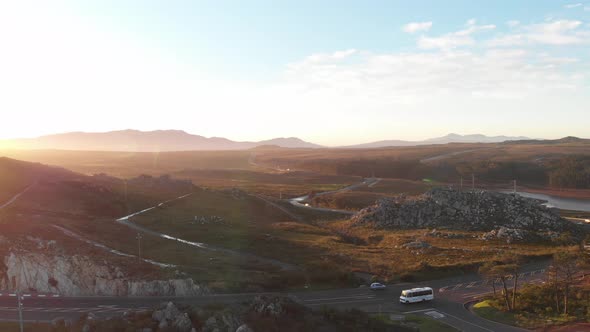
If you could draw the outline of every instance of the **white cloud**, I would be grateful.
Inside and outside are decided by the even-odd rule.
[[[476,33],[495,29],[496,25],[477,25],[475,19],[468,20],[464,29],[454,32],[435,37],[421,36],[418,40],[418,46],[423,49],[451,49],[463,46],[471,45],[475,43],[474,39],[471,36]]]
[[[569,9],[575,8],[579,7],[583,5],[582,3],[574,3],[572,4],[568,4],[564,5],[564,8]]]
[[[532,44],[559,45],[572,45],[590,43],[590,30],[581,29],[582,25],[582,21],[572,20],[558,20],[556,21],[550,21],[543,23],[524,26],[515,33],[499,36],[488,41],[488,45],[493,47]]]
[[[414,33],[423,31],[427,31],[431,28],[433,23],[431,22],[413,22],[407,24],[403,26],[403,31],[407,32],[408,33]]]
[[[465,51],[443,51],[431,53],[364,53],[360,60],[352,64],[345,64],[334,61],[311,66],[304,60],[299,64],[291,66],[287,76],[288,80],[297,91],[314,98],[333,97],[337,104],[370,108],[372,103],[381,103],[413,105],[441,97],[462,98],[476,96],[490,98],[516,98],[520,99],[562,89],[573,89],[584,84],[582,80],[560,70],[561,62],[569,62],[573,60],[543,58],[536,58],[534,54],[522,49],[493,49],[481,54]]]

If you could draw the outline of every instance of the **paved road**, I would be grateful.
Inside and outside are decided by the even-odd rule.
[[[523,330],[488,321],[473,314],[465,308],[464,304],[492,291],[491,285],[474,274],[464,276],[426,282],[391,285],[384,291],[372,291],[366,287],[317,291],[282,293],[263,293],[212,295],[192,297],[51,297],[47,294],[43,297],[32,295],[23,298],[24,308],[24,319],[30,321],[47,321],[57,317],[75,319],[90,311],[100,317],[120,316],[127,311],[140,311],[149,310],[166,301],[199,305],[215,303],[238,303],[250,300],[256,295],[273,294],[290,296],[300,303],[312,308],[327,306],[343,309],[355,308],[370,312],[415,314],[428,316],[453,326],[463,331],[492,331],[507,332]],[[401,290],[421,286],[428,286],[435,289],[435,300],[431,302],[412,304],[399,304],[399,295]],[[18,316],[16,298],[13,294],[0,292],[0,320],[16,320]],[[519,284],[542,282],[547,261],[526,266],[519,278]]]
[[[302,202],[306,201],[309,197],[309,195],[289,199],[289,203],[297,207],[315,210],[318,211],[339,213],[348,215],[352,215],[356,212],[345,210],[335,209],[315,207],[308,204]],[[366,186],[371,187],[377,183],[382,179],[376,178],[366,178],[362,182],[355,184],[336,190],[332,191],[328,191],[315,194],[315,196],[320,196],[332,194],[347,191],[351,191],[360,187]]]
[[[493,287],[475,275],[466,275],[458,277],[421,283],[390,285],[386,290],[375,292],[366,288],[340,289],[321,291],[282,293],[311,308],[327,306],[345,309],[356,308],[370,312],[397,313],[411,313],[430,316],[464,331],[521,331],[523,330],[488,321],[477,316],[465,309],[464,304],[491,291]],[[149,310],[166,301],[199,305],[215,303],[234,303],[246,301],[265,292],[255,294],[233,294],[190,297],[55,297],[48,295],[26,294],[23,298],[24,310],[23,308],[24,319],[28,321],[48,321],[56,317],[77,318],[85,313],[91,312],[100,317],[109,317],[121,315],[127,311],[138,311]],[[427,286],[435,288],[435,301],[426,303],[403,305],[398,301],[401,290],[421,286]],[[0,320],[18,320],[17,301],[15,295],[7,292],[0,292]],[[228,250],[221,248],[213,248],[201,243],[195,243],[147,230],[128,221],[130,217],[153,210],[156,206],[119,219],[118,221],[141,231],[202,248],[206,247],[213,250]],[[520,277],[520,283],[535,282],[542,282],[546,261],[525,267]],[[333,192],[319,193],[323,195],[340,191],[349,190],[376,183],[379,179],[366,179],[362,182]],[[173,200],[158,204],[160,206]],[[299,205],[301,200],[295,200]],[[176,199],[187,197],[183,196]]]

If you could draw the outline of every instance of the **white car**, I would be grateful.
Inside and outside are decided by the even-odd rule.
[[[386,285],[376,282],[375,282],[371,284],[370,287],[371,290],[382,290],[386,288]]]

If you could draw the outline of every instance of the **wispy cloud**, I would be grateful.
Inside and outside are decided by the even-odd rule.
[[[407,24],[403,26],[403,31],[410,33],[422,32],[430,30],[433,24],[432,22],[413,22]]]
[[[571,4],[568,4],[564,5],[564,8],[569,9],[580,7],[584,4],[581,3],[575,3]]]
[[[472,37],[473,34],[480,32],[492,30],[496,28],[496,26],[492,24],[486,25],[477,25],[475,19],[471,19],[466,22],[466,27],[463,29],[455,32],[449,33],[437,37],[421,36],[418,41],[418,46],[423,49],[451,49],[462,46],[471,45],[475,43],[474,39]]]
[[[583,25],[582,21],[572,20],[558,20],[556,21],[551,21],[538,24],[533,24],[521,27],[518,32],[508,34],[494,38],[488,41],[488,45],[493,47],[504,46],[509,46],[529,44],[562,45],[572,45],[590,43],[590,30],[580,29]]]
[[[523,98],[533,95],[541,95],[545,92],[563,89],[572,89],[583,83],[580,79],[560,70],[560,66],[575,62],[575,58],[554,58],[544,55],[540,55],[521,49],[499,49],[488,51],[482,54],[466,51],[456,51],[450,50],[433,52],[395,53],[373,53],[363,52],[361,58],[353,64],[332,61],[311,65],[305,60],[291,66],[287,76],[297,89],[316,96],[338,96],[344,100],[350,101],[356,98],[365,102],[367,96],[374,100],[405,104],[418,104],[427,99],[444,96],[502,98]]]

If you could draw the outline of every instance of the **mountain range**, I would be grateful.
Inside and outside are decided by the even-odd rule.
[[[129,151],[136,152],[210,150],[242,150],[270,146],[286,148],[322,148],[323,146],[305,141],[295,137],[277,138],[255,142],[245,142],[235,141],[220,137],[206,137],[192,134],[179,130],[138,131],[138,130],[125,130],[95,133],[79,132],[73,132],[42,136],[37,138],[16,139],[0,141],[0,145],[9,146],[16,149],[48,149],[102,151]],[[411,146],[435,144],[459,143],[497,143],[518,140],[529,140],[525,137],[487,136],[478,134],[470,135],[449,134],[445,136],[419,141],[388,140],[349,146],[344,146],[339,148],[375,148],[401,146]]]
[[[287,148],[320,148],[320,145],[307,142],[295,137],[283,138],[277,138],[256,142],[239,142],[219,137],[206,137],[192,134],[179,130],[169,130],[141,131],[129,129],[125,130],[93,133],[83,132],[73,132],[42,136],[41,137],[0,141],[3,145],[18,149],[48,149],[71,150],[104,151],[129,151],[136,152],[210,150],[240,150],[249,149],[261,146],[275,146]]]
[[[507,136],[488,136],[480,134],[463,135],[452,133],[445,136],[418,141],[392,140],[386,140],[354,145],[344,147],[347,148],[375,148],[388,147],[413,146],[437,144],[460,143],[499,143],[509,141],[530,140],[530,138],[519,136],[515,137]]]

